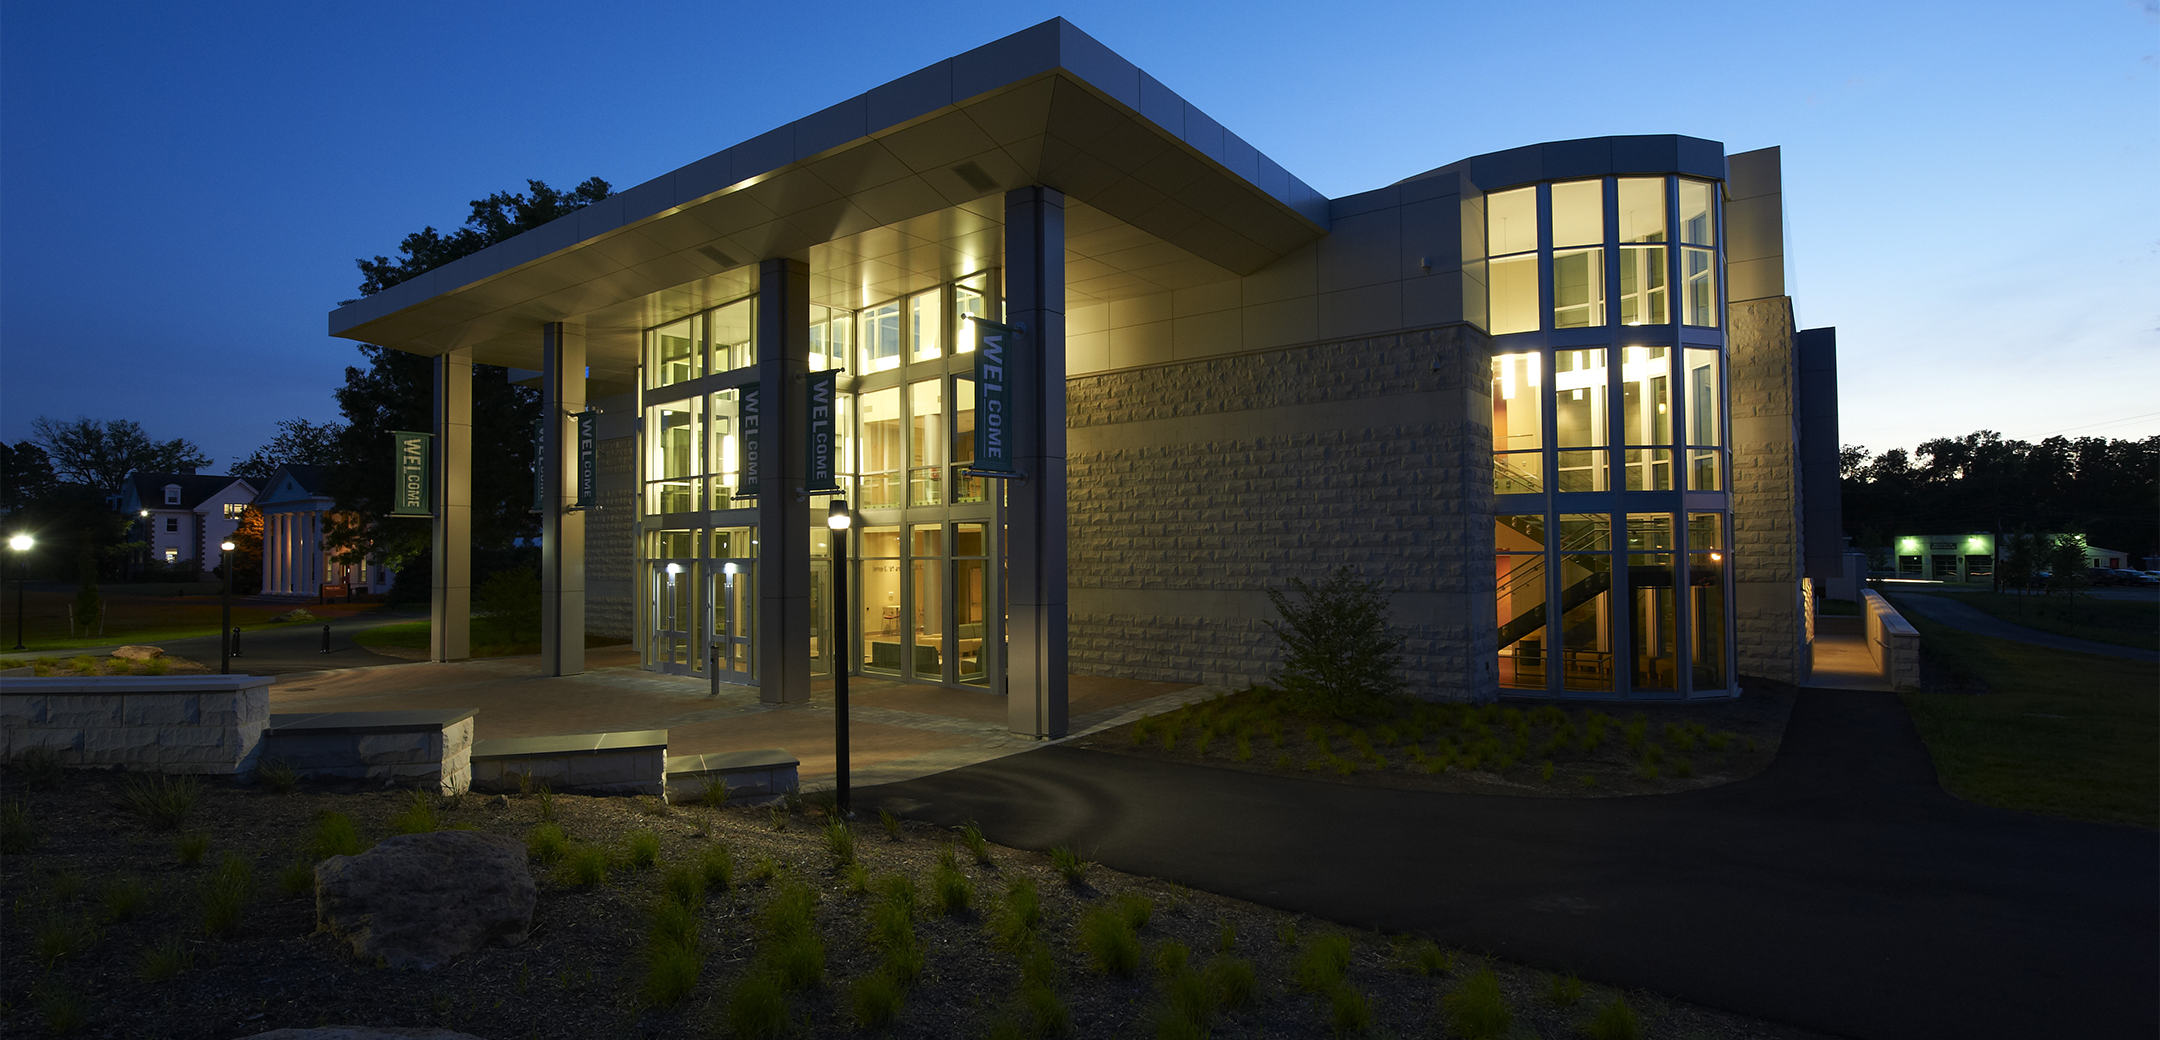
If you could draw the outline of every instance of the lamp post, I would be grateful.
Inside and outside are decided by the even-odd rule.
[[[851,521],[846,500],[836,497],[830,503],[826,522],[830,532],[832,568],[833,644],[831,656],[834,678],[836,725],[836,808],[844,819],[852,815],[849,782],[849,745],[848,662],[846,648],[849,644],[847,621],[847,534]]]
[[[17,632],[16,645],[11,649],[18,650],[26,649],[23,636],[24,606],[24,590],[27,580],[27,553],[35,544],[34,538],[26,534],[16,534],[9,539],[8,545],[15,553],[18,561]]]
[[[220,543],[223,556],[223,579],[221,625],[221,674],[229,674],[232,651],[231,601],[234,542],[227,540]]]

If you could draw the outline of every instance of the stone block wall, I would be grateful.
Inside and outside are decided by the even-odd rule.
[[[445,795],[470,790],[472,779],[471,751],[474,741],[474,720],[470,716],[452,723],[393,728],[377,726],[286,731],[274,728],[267,736],[264,753],[296,769],[302,776],[385,780],[431,788]]]
[[[636,525],[636,438],[632,436],[598,441],[596,461],[599,510],[586,512],[586,625],[588,632],[630,642],[633,638],[635,619],[635,570],[638,551]]]
[[[1077,673],[1229,685],[1264,680],[1278,659],[1267,591],[1285,589],[1291,577],[1317,581],[1345,565],[1390,590],[1395,621],[1405,637],[1405,675],[1419,696],[1459,699],[1490,697],[1493,644],[1488,346],[1482,332],[1458,325],[1076,377],[1068,382],[1070,655]]]
[[[18,678],[0,678],[0,732],[4,732],[5,755],[9,760],[32,748],[51,748],[64,766],[156,772],[239,775],[254,770],[268,716],[268,689],[273,677],[239,675]]]
[[[1734,517],[1734,560],[1739,672],[1787,682],[1804,681],[1808,661],[1799,585],[1804,570],[1796,415],[1798,370],[1791,300],[1783,296],[1729,304],[1729,411],[1732,433],[1732,505]]]
[[[624,741],[594,740],[617,734],[530,738],[502,738],[480,742],[473,750],[473,781],[483,790],[518,790],[522,777],[545,781],[554,789],[598,794],[665,795],[667,774],[666,731],[652,731],[654,737]]]

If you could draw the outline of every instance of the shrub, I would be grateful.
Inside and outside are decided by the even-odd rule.
[[[707,777],[701,786],[699,799],[702,804],[711,808],[720,808],[726,805],[730,796],[729,787],[725,777]]]
[[[782,985],[791,991],[810,988],[822,980],[825,966],[825,953],[823,945],[814,934],[806,930],[780,941],[770,952],[771,964]]]
[[[159,983],[170,981],[193,966],[193,952],[177,933],[143,949],[138,959],[139,972],[146,980]]]
[[[60,960],[74,957],[89,948],[98,938],[97,928],[87,917],[74,914],[51,913],[35,927],[32,944],[33,952],[41,966],[49,970]]]
[[[704,967],[705,954],[694,942],[682,944],[656,939],[646,949],[647,975],[643,990],[646,998],[657,1004],[672,1005],[681,1001],[693,990]]]
[[[991,865],[992,861],[989,846],[977,823],[971,822],[964,825],[960,830],[961,838],[976,863],[983,865]]]
[[[786,990],[775,976],[762,972],[754,972],[737,984],[728,1005],[728,1020],[733,1036],[745,1038],[777,1038],[784,1032],[787,1026]]]
[[[1299,933],[1297,923],[1293,920],[1286,920],[1279,923],[1277,927],[1277,937],[1279,942],[1286,947],[1295,948],[1299,942]]]
[[[890,841],[900,841],[903,837],[903,822],[901,818],[886,809],[879,808],[879,820]]]
[[[1413,970],[1422,975],[1436,976],[1450,974],[1455,967],[1455,954],[1428,940],[1421,940],[1411,946],[1408,961]]]
[[[1040,919],[1040,896],[1033,881],[1025,877],[1016,877],[1009,882],[1000,904],[994,927],[999,940],[1008,948],[1018,950],[1031,941]]]
[[[1371,1026],[1371,1015],[1369,1002],[1364,993],[1346,981],[1338,981],[1328,989],[1331,1025],[1336,1035],[1363,1033]]]
[[[1219,924],[1217,939],[1215,948],[1218,954],[1227,954],[1234,951],[1237,941],[1237,929],[1228,919],[1224,919]]]
[[[1352,945],[1348,937],[1340,934],[1328,934],[1320,937],[1310,944],[1297,960],[1294,971],[1294,978],[1299,987],[1315,993],[1325,993],[1339,981],[1349,965]]]
[[[106,922],[115,924],[129,921],[140,915],[148,906],[151,894],[147,886],[140,880],[130,877],[120,877],[111,882],[104,894],[104,918]]]
[[[1693,768],[1690,760],[1683,757],[1674,757],[1672,764],[1673,773],[1677,776],[1685,778],[1693,776]]]
[[[648,830],[639,829],[628,834],[625,861],[630,868],[638,870],[650,869],[658,864],[660,852],[660,843],[656,834]]]
[[[1151,920],[1154,908],[1153,901],[1140,893],[1128,892],[1120,895],[1114,903],[1115,911],[1121,915],[1134,930],[1145,928]]]
[[[1064,1035],[1072,1029],[1070,1012],[1053,987],[1045,985],[1024,985],[1020,994],[1021,1007],[1036,1037],[1051,1037]]]
[[[698,944],[699,922],[696,909],[677,900],[664,891],[662,897],[654,902],[649,912],[650,928],[649,938],[652,943],[694,947]]]
[[[1157,947],[1155,955],[1155,968],[1158,973],[1165,976],[1172,976],[1186,971],[1190,958],[1190,949],[1183,944],[1173,941],[1166,941]]]
[[[871,909],[869,917],[869,938],[872,943],[888,951],[912,946],[916,940],[912,915],[908,907],[893,901],[885,900],[877,903]]]
[[[441,829],[435,806],[435,799],[426,792],[418,790],[411,792],[406,810],[391,821],[391,828],[395,834],[429,833]]]
[[[971,880],[960,870],[953,845],[942,846],[931,880],[933,905],[936,912],[946,915],[956,914],[967,909],[973,900],[973,886]]]
[[[1250,960],[1219,956],[1210,961],[1204,973],[1205,978],[1217,1002],[1223,1007],[1240,1008],[1250,1004],[1258,997],[1258,983],[1255,968]]]
[[[1081,858],[1077,852],[1067,846],[1060,845],[1051,847],[1049,855],[1053,869],[1070,885],[1076,887],[1083,883],[1086,874],[1093,864]]]
[[[843,868],[856,863],[857,847],[856,837],[851,827],[836,813],[828,818],[823,827],[823,837],[826,849],[835,868]]]
[[[749,878],[754,881],[765,882],[771,882],[780,875],[782,868],[781,864],[770,855],[760,855],[753,863],[749,873]]]
[[[664,898],[694,913],[704,905],[707,888],[704,877],[698,867],[690,864],[677,864],[669,869],[662,878],[661,893]]]
[[[531,783],[539,817],[542,821],[553,822],[556,817],[555,796],[548,782],[543,778],[531,780]]]
[[[122,800],[125,807],[144,818],[154,829],[178,830],[200,801],[204,789],[200,780],[191,775],[170,777],[159,774],[125,776],[121,782]]]
[[[1267,594],[1282,620],[1267,622],[1282,645],[1283,659],[1276,685],[1294,695],[1319,701],[1341,710],[1360,700],[1396,693],[1404,686],[1399,673],[1402,641],[1389,630],[1387,594],[1377,585],[1345,566],[1316,584],[1293,578],[1289,580],[1290,595],[1275,589]]]
[[[1166,973],[1161,985],[1164,1003],[1159,1019],[1158,1036],[1165,1035],[1164,1025],[1171,1035],[1205,1036],[1215,1009],[1214,994],[1205,979],[1181,966],[1175,971]]]
[[[920,904],[919,893],[913,880],[905,875],[893,874],[882,876],[874,886],[881,900],[888,904],[900,907],[905,914],[912,916]]]
[[[40,833],[29,816],[26,804],[22,800],[8,799],[0,810],[0,853],[18,855],[27,852],[36,845],[40,838]]]
[[[846,891],[851,895],[860,895],[868,893],[868,873],[861,863],[851,863],[844,869],[843,874],[846,884]]]
[[[198,833],[180,835],[175,842],[175,853],[177,862],[184,866],[194,866],[199,864],[207,852],[209,844],[208,836]]]
[[[201,898],[204,930],[214,935],[226,935],[236,930],[255,887],[252,865],[237,854],[227,853],[221,860],[213,875],[205,882]]]
[[[1573,1006],[1582,999],[1584,986],[1578,976],[1571,973],[1567,975],[1552,974],[1547,977],[1547,997],[1554,1004],[1565,1007]]]
[[[1235,746],[1232,754],[1233,760],[1241,763],[1250,761],[1254,756],[1254,754],[1249,736],[1240,732],[1235,739]]]
[[[706,890],[726,890],[732,885],[733,863],[730,851],[723,845],[715,845],[704,850],[698,861],[698,870]]]
[[[1062,980],[1062,970],[1053,952],[1043,942],[1032,940],[1016,954],[1021,968],[1021,984],[1025,987],[1038,987],[1055,988]]]
[[[37,984],[34,991],[39,1010],[49,1030],[56,1035],[66,1035],[80,1031],[87,1022],[89,1009],[85,996],[77,989],[60,978],[50,977]]]
[[[1595,1017],[1581,1027],[1583,1032],[1593,1040],[1638,1040],[1641,1035],[1641,1025],[1637,1015],[1623,997],[1617,996],[1604,1006]]]
[[[1113,908],[1099,908],[1083,916],[1080,925],[1081,946],[1099,972],[1121,976],[1131,976],[1138,967],[1141,953],[1140,941],[1128,919]]]
[[[563,883],[580,887],[594,886],[603,883],[607,879],[608,856],[605,850],[594,846],[576,846],[568,851],[564,857],[559,876]]]
[[[542,865],[553,865],[565,858],[569,850],[568,840],[560,826],[552,823],[543,823],[535,826],[528,834],[527,843],[529,854]]]
[[[340,855],[350,856],[359,854],[364,848],[352,820],[343,813],[327,812],[317,817],[312,839],[313,854],[318,860]]]
[[[1725,731],[1707,735],[1704,739],[1705,745],[1711,750],[1721,752],[1726,750],[1730,742],[1737,734]]]
[[[1488,1040],[1505,1036],[1512,1026],[1512,1015],[1500,991],[1497,978],[1490,969],[1484,969],[1470,976],[1454,991],[1443,997],[1441,1003],[1448,1015],[1450,1032],[1462,1040]]]
[[[288,898],[295,898],[305,894],[313,894],[315,887],[315,866],[304,859],[295,859],[287,864],[279,874],[279,885],[281,893]]]
[[[876,1029],[890,1025],[896,1018],[902,1006],[904,994],[901,984],[882,970],[858,978],[850,987],[850,1004],[857,1027],[864,1030]]]
[[[776,832],[781,832],[787,830],[788,814],[782,806],[776,805],[769,808],[769,816],[771,829]]]
[[[73,870],[64,869],[52,874],[48,890],[55,900],[62,902],[71,902],[80,897],[85,889],[82,877]]]
[[[292,793],[299,778],[298,770],[281,759],[273,758],[264,758],[258,766],[258,775],[269,789],[275,793],[282,795]]]

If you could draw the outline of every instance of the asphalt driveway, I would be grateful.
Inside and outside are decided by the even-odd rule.
[[[1909,716],[1891,693],[1803,690],[1778,759],[1766,773],[1736,784],[1677,795],[1587,800],[1450,795],[1367,788],[1190,766],[1063,746],[860,792],[859,801],[948,825],[976,819],[994,841],[1035,850],[1068,843],[1111,867],[1358,926],[1428,934],[1449,944],[1794,1025],[1861,1038],[2153,1037],[2160,990],[2160,844],[2153,831],[2066,821],[1974,806],[1943,794]]]

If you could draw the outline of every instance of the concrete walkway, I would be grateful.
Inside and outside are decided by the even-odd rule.
[[[707,680],[641,670],[632,648],[589,649],[587,673],[559,678],[540,677],[537,657],[481,659],[450,664],[415,663],[290,673],[271,687],[271,712],[381,711],[476,707],[475,736],[479,739],[667,728],[671,756],[781,747],[798,757],[805,787],[828,786],[835,774],[833,705],[830,680],[814,684],[809,703],[770,706],[759,701],[756,688],[724,684],[715,696]],[[1004,699],[984,691],[917,685],[859,677],[851,680],[850,730],[852,783],[874,784],[918,777],[1046,746],[1008,731]],[[1070,680],[1071,732],[1077,736],[1228,691],[1215,687],[1072,676]]]
[[[1816,637],[1811,646],[1811,673],[1808,684],[1811,688],[1888,692],[1892,689],[1867,647],[1864,618],[1844,616],[1818,616],[1816,620]]]
[[[975,819],[994,841],[1028,849],[1067,845],[1114,868],[1357,926],[1427,934],[1449,944],[1767,1019],[1864,1040],[2153,1037],[2160,991],[2160,845],[2149,830],[2079,823],[1979,807],[1944,795],[1909,717],[1894,694],[1807,689],[1800,694],[1778,760],[1761,775],[1732,785],[1675,795],[1577,800],[1422,793],[1245,773],[1061,746],[862,792],[858,800],[948,826]]]
[[[1901,610],[1909,610],[1931,621],[1977,634],[2056,649],[2149,662],[2160,662],[2160,652],[2139,648],[2062,636],[2002,620],[1948,596],[1897,593],[1894,600]]]

